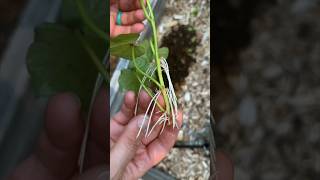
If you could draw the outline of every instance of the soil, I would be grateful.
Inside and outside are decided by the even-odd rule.
[[[27,2],[27,0],[1,0],[0,3],[0,57],[3,56],[2,55],[13,32],[16,27],[17,23],[19,19],[23,9],[25,6]],[[0,62],[1,60],[1,58],[0,58]]]
[[[185,79],[189,74],[189,67],[196,62],[195,57],[191,56],[196,53],[196,48],[199,43],[196,32],[193,26],[177,24],[171,28],[171,32],[166,35],[162,38],[161,46],[169,48],[168,63],[171,70],[172,68],[171,75],[171,79],[174,85],[177,94],[181,89],[181,85],[184,85]],[[168,85],[167,81],[165,85]]]

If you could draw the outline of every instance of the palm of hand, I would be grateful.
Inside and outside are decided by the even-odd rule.
[[[116,178],[131,179],[136,179],[140,177],[144,174],[151,168],[162,160],[173,146],[174,144],[179,130],[176,128],[174,129],[170,126],[165,127],[163,133],[159,134],[161,130],[161,126],[156,127],[149,137],[145,138],[143,133],[136,139],[139,129],[139,125],[143,119],[143,115],[134,116],[134,114],[136,99],[134,93],[130,92],[125,95],[124,103],[119,113],[118,113],[112,118],[110,126],[110,145],[111,149],[110,160],[111,165],[110,170],[111,177]],[[138,112],[137,114],[144,114],[151,99],[144,91],[139,97]],[[179,110],[178,122],[181,127],[182,119],[182,114]],[[152,117],[152,124],[159,118],[159,114]],[[163,99],[158,100],[163,104]]]

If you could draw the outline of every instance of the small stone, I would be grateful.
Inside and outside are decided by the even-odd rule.
[[[184,96],[184,100],[187,102],[189,102],[191,99],[191,94],[188,92],[186,92]]]
[[[198,82],[194,81],[192,84],[193,87],[196,87],[200,84]]]
[[[173,15],[173,18],[177,20],[181,20],[184,19],[184,15],[180,15],[177,14]]]
[[[206,66],[210,63],[206,60],[205,60],[201,62],[201,66]]]
[[[182,130],[180,130],[178,134],[177,140],[180,141],[184,140],[184,135]]]
[[[166,25],[169,27],[172,27],[177,25],[178,23],[178,21],[174,21],[176,20],[170,22]]]

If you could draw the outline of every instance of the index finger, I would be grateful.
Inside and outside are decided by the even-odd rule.
[[[142,8],[140,4],[140,0],[120,0],[119,2],[119,6],[120,10],[125,12],[127,11],[131,11],[135,10],[140,9]],[[143,1],[146,2],[146,0]]]

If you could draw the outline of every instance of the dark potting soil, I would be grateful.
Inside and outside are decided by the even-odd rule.
[[[17,23],[24,8],[27,2],[27,0],[1,0],[0,3],[0,57],[4,54],[3,53],[13,32],[16,27]],[[1,58],[0,58],[0,62],[1,62]]]
[[[196,52],[196,48],[199,43],[195,29],[189,25],[177,25],[172,27],[169,33],[163,37],[161,45],[163,47],[168,47],[169,53],[167,60],[169,67],[170,71],[171,79],[178,94],[181,89],[181,85],[185,82],[185,78],[189,75],[189,68],[195,61],[194,55]],[[169,82],[165,82],[166,86]]]
[[[226,78],[228,75],[232,74],[238,75],[240,70],[239,54],[251,44],[253,33],[251,29],[251,24],[253,19],[267,11],[267,9],[276,4],[276,0],[243,0],[235,1],[227,0],[225,1],[217,1],[215,4],[215,10],[213,18],[213,23],[212,27],[214,36],[213,51],[211,52],[213,59],[213,63],[211,63],[212,69],[211,84],[213,84],[211,91],[214,95],[212,97],[216,98],[230,96],[231,92],[231,88],[228,84]],[[221,118],[223,113],[218,109],[211,109],[217,121]],[[210,101],[218,104],[217,99]],[[211,104],[211,107],[217,107],[213,104]]]

